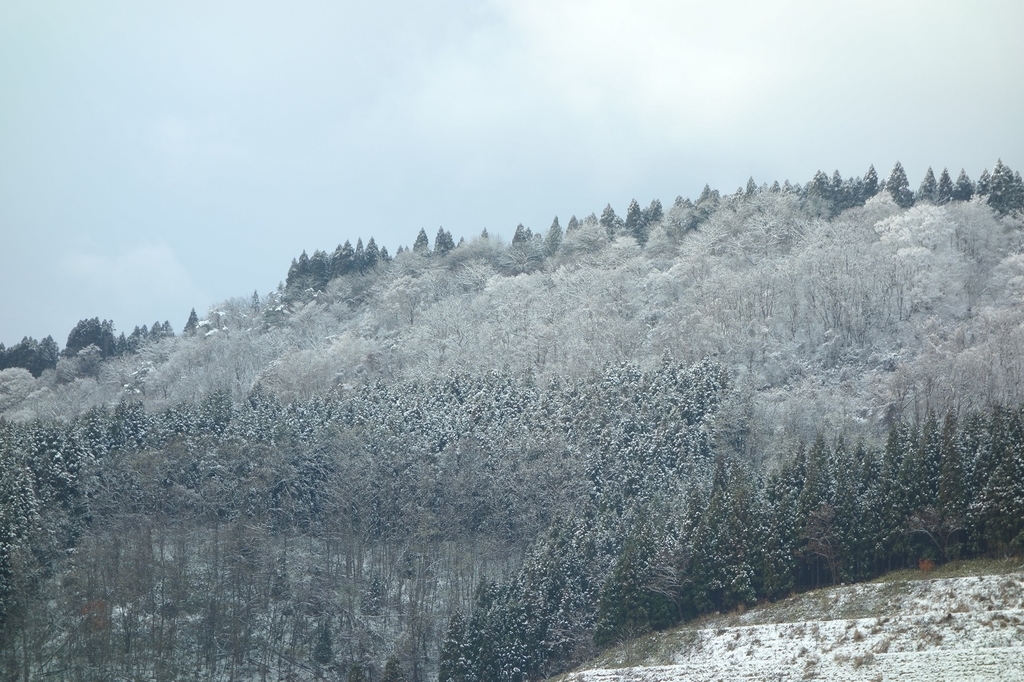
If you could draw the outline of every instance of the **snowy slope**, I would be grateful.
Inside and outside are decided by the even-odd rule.
[[[658,650],[633,667],[580,670],[565,677],[565,682],[708,682],[720,680],[898,680],[902,682],[945,680],[1024,680],[1024,571],[1011,574],[857,585],[802,595],[773,606],[732,617],[720,617],[696,626],[654,636],[654,642],[634,642],[631,649]],[[814,612],[830,614],[831,619],[821,620],[806,617]],[[617,651],[619,662],[629,657],[627,647]]]

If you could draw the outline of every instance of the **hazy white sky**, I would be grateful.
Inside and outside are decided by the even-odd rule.
[[[61,346],[77,319],[112,318],[120,331],[167,318],[179,332],[192,306],[201,312],[220,299],[274,289],[296,254],[371,235],[393,252],[425,226],[431,238],[441,224],[459,238],[487,230],[509,237],[518,221],[543,231],[555,216],[586,215],[610,202],[622,214],[630,200],[698,195],[705,182],[729,192],[748,179],[807,181],[817,169],[860,176],[872,162],[884,177],[899,158],[916,186],[928,165],[977,175],[998,158],[1024,171],[1024,2],[1010,1],[714,2],[520,0],[409,2],[64,2],[0,0],[0,342],[53,335]]]

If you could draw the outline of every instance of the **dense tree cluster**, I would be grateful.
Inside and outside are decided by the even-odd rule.
[[[59,355],[59,349],[52,337],[48,336],[41,341],[37,341],[30,337],[23,338],[21,342],[7,349],[0,342],[0,370],[11,368],[22,368],[28,370],[34,377],[38,378],[44,370],[56,368]]]
[[[521,225],[508,245],[486,235],[458,242],[442,227],[391,257],[372,240],[295,260],[286,286],[191,313],[180,337],[165,323],[117,336],[110,321],[81,320],[61,354],[51,339],[1,349],[0,405],[0,452],[0,665],[6,678],[243,678],[460,680],[535,679],[564,669],[597,649],[704,614],[912,564],[1022,551],[1021,411],[1024,400],[1024,315],[1018,305],[1024,284],[1019,178],[1001,163],[977,180],[929,172],[915,193],[899,165],[883,184],[871,167],[862,179],[818,173],[808,185],[748,183],[727,195],[706,187],[696,201],[630,203],[623,219],[611,208],[536,232]]]
[[[554,381],[539,387],[530,377],[452,375],[427,384],[373,385],[285,405],[258,387],[238,406],[223,393],[157,413],[147,413],[139,403],[123,401],[113,410],[96,409],[71,422],[2,423],[0,446],[6,489],[0,560],[5,633],[25,633],[33,645],[13,636],[3,642],[6,669],[61,670],[67,679],[88,679],[89,665],[124,667],[137,675],[174,675],[194,665],[207,673],[316,665],[384,667],[387,656],[378,639],[386,634],[402,667],[418,679],[437,665],[439,641],[452,604],[470,606],[473,589],[488,565],[518,557],[553,521],[590,499],[605,513],[618,517],[636,500],[656,496],[712,456],[712,417],[725,382],[721,368],[707,362],[688,368],[666,360],[656,372],[645,373],[625,364],[588,380]],[[63,644],[47,637],[55,622],[77,638]],[[75,630],[82,617],[94,620],[94,630]],[[56,647],[62,647],[48,668],[41,661]],[[186,594],[184,584],[204,585],[197,594]],[[272,662],[265,647],[278,636]]]
[[[451,619],[441,651],[440,682],[542,679],[568,668],[597,647],[628,640],[652,629],[662,629],[705,613],[720,612],[786,596],[796,590],[871,578],[889,570],[983,555],[1024,554],[1024,410],[996,408],[989,413],[939,419],[930,414],[922,424],[894,424],[884,450],[819,439],[809,447],[802,447],[779,469],[765,474],[719,454],[707,475],[682,476],[673,492],[636,501],[628,514],[619,516],[592,504],[557,526],[532,550],[517,575],[507,583],[482,583],[469,619],[457,612]]]

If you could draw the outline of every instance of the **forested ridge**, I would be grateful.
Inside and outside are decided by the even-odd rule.
[[[60,354],[51,338],[0,350],[0,618],[0,659],[7,678],[158,679],[536,680],[563,671],[607,645],[699,616],[906,566],[1024,551],[1024,239],[1024,183],[1001,162],[977,181],[929,172],[915,194],[898,163],[887,179],[818,174],[806,185],[748,185],[727,196],[707,188],[697,201],[632,203],[621,220],[612,208],[535,233],[520,225],[509,245],[487,235],[458,243],[443,228],[390,255],[372,239],[296,258],[278,291],[222,302],[201,318],[193,312],[177,336],[166,322],[116,337],[111,321],[82,320]]]

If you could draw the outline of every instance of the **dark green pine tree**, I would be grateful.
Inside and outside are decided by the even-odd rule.
[[[850,205],[846,196],[846,187],[840,173],[837,168],[832,175],[830,186],[830,194],[833,204],[833,212],[837,214]]]
[[[307,275],[306,282],[308,286],[316,291],[322,291],[331,279],[331,268],[330,257],[322,250],[317,249],[309,260],[307,268]]]
[[[929,166],[916,195],[916,200],[935,204],[937,201],[937,183],[932,168]]]
[[[610,644],[622,637],[635,635],[655,629],[663,629],[676,623],[678,610],[670,595],[648,588],[654,581],[653,564],[660,542],[649,522],[641,522],[632,532],[619,555],[612,574],[603,588],[599,599],[597,624],[595,628],[594,641],[599,646]]]
[[[641,245],[645,244],[647,239],[646,230],[646,226],[643,222],[641,209],[637,201],[633,198],[628,207],[625,222],[625,228],[628,233],[636,239],[637,243]]]
[[[377,267],[382,261],[382,254],[373,237],[371,236],[368,240],[364,254],[364,258],[366,269],[371,270]]]
[[[548,231],[545,243],[546,250],[549,256],[555,254],[559,250],[563,236],[563,232],[556,215]]]
[[[532,238],[532,231],[528,228],[524,227],[520,222],[517,226],[512,239],[512,245],[519,245],[524,246],[529,243]]]
[[[452,236],[450,232],[446,231],[443,227],[439,227],[438,231],[435,237],[434,246],[434,253],[437,255],[442,256],[450,252],[456,247]]]
[[[350,241],[346,240],[343,245],[338,245],[331,257],[331,275],[332,279],[345,276],[355,271],[356,267],[355,251]]]
[[[1012,170],[999,159],[996,164],[990,178],[988,196],[988,204],[998,212],[1004,215],[1014,210],[1024,207],[1024,196],[1020,196],[1023,188],[1018,188],[1017,179]]]
[[[354,260],[355,265],[358,272],[363,272],[366,268],[365,249],[361,238],[358,238],[355,249]]]
[[[470,682],[470,670],[469,663],[465,654],[466,638],[465,623],[461,613],[457,610],[450,618],[446,635],[442,645],[440,654],[438,682]]]
[[[991,189],[990,182],[991,184],[991,176],[988,170],[984,169],[979,177],[975,187],[975,193],[979,196],[988,196]]]
[[[990,421],[988,439],[991,474],[987,478],[981,493],[982,520],[984,524],[983,535],[988,552],[998,554],[1019,554],[1024,552],[1024,412],[1021,408],[1011,411],[997,407]]]
[[[664,218],[664,211],[660,200],[656,199],[652,199],[650,205],[643,210],[642,219],[648,231],[652,225],[655,225],[661,222]]]
[[[39,343],[34,356],[27,368],[34,377],[38,378],[47,369],[52,369],[56,368],[59,355],[59,349],[56,343],[52,337],[48,335]]]
[[[296,262],[294,259],[286,278],[286,287],[291,288],[296,288],[300,290],[305,290],[308,286],[307,277],[309,270],[309,258],[304,249]]]
[[[872,163],[864,176],[862,185],[863,191],[862,201],[869,199],[877,194],[879,190],[879,182],[877,173]]]
[[[896,204],[902,208],[908,208],[914,205],[914,194],[910,189],[906,173],[899,161],[897,161],[886,183],[886,189]]]
[[[616,235],[623,227],[623,221],[619,218],[609,203],[602,212],[600,219],[600,225],[605,228],[607,235],[609,239],[614,239]]]
[[[954,187],[953,182],[949,173],[948,168],[943,168],[938,181],[935,197],[935,203],[939,205],[944,205],[952,201],[953,197]]]
[[[954,201],[968,201],[974,196],[974,186],[972,182],[969,178],[964,169],[961,169],[950,198]]]
[[[425,231],[422,227],[417,236],[412,249],[415,254],[425,255],[429,254],[429,239]]]
[[[808,184],[806,190],[807,196],[818,199],[822,201],[830,201],[832,198],[832,184],[827,174],[819,169]]]
[[[579,228],[580,224],[575,215],[572,215],[569,221],[566,226],[566,234],[570,234],[575,231]]]
[[[183,329],[183,334],[187,336],[195,335],[198,327],[198,317],[194,308],[192,308],[187,321]]]

